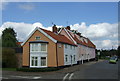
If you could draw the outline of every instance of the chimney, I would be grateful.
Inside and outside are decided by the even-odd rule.
[[[52,31],[55,33],[57,33],[57,28],[55,24],[54,25],[52,28]]]
[[[81,33],[77,32],[76,34],[79,36],[81,36]]]
[[[70,30],[70,26],[67,26],[66,29]]]

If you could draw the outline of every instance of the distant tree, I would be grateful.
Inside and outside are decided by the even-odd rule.
[[[14,32],[13,28],[6,28],[2,33],[2,47],[16,47],[17,46],[17,42],[18,42],[16,37],[17,35],[15,31]]]
[[[118,50],[117,54],[118,52],[117,56],[118,55],[120,59],[120,47],[119,45],[117,50]]]

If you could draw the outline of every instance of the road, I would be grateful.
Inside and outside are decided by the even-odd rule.
[[[98,61],[93,61],[85,63],[80,65],[76,65],[71,67],[68,67],[58,71],[52,72],[43,72],[45,73],[41,72],[19,72],[7,71],[3,71],[3,79],[32,79],[32,81],[35,79],[39,79],[40,81],[40,79],[44,80],[47,79],[45,80],[50,79],[58,79],[64,81],[71,81],[77,79],[118,79],[118,63],[116,64],[108,64],[110,63],[106,60],[102,60]]]

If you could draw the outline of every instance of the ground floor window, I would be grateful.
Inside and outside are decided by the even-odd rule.
[[[75,54],[74,56],[74,62],[75,60]]]
[[[47,66],[47,57],[35,56],[31,56],[31,62],[30,60],[31,64],[31,67],[36,67]]]
[[[65,60],[67,63],[68,59],[68,55],[65,55]]]
[[[32,57],[31,61],[31,65],[34,66],[38,66],[38,57]]]
[[[41,57],[41,66],[46,66],[46,57]]]

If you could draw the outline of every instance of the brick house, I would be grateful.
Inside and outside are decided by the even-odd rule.
[[[81,55],[83,55],[83,53],[85,58],[85,55],[89,54],[89,59],[95,58],[95,51],[93,51],[93,49],[95,50],[95,45],[87,38],[83,38],[84,43],[77,39],[77,37],[78,35],[73,33],[70,31],[70,27],[62,28],[61,29],[58,33],[57,28],[54,24],[53,28],[53,30],[52,32],[41,28],[36,27],[33,31],[26,39],[22,44],[23,50],[23,59],[22,66],[25,67],[35,68],[52,67],[57,67],[61,66],[77,64],[77,62],[81,60]],[[86,52],[84,54],[82,49],[81,51],[81,48],[88,51],[84,51]],[[70,35],[72,34],[76,36],[74,36]],[[86,58],[83,59],[88,59],[86,56]],[[86,41],[88,42],[85,42]]]

